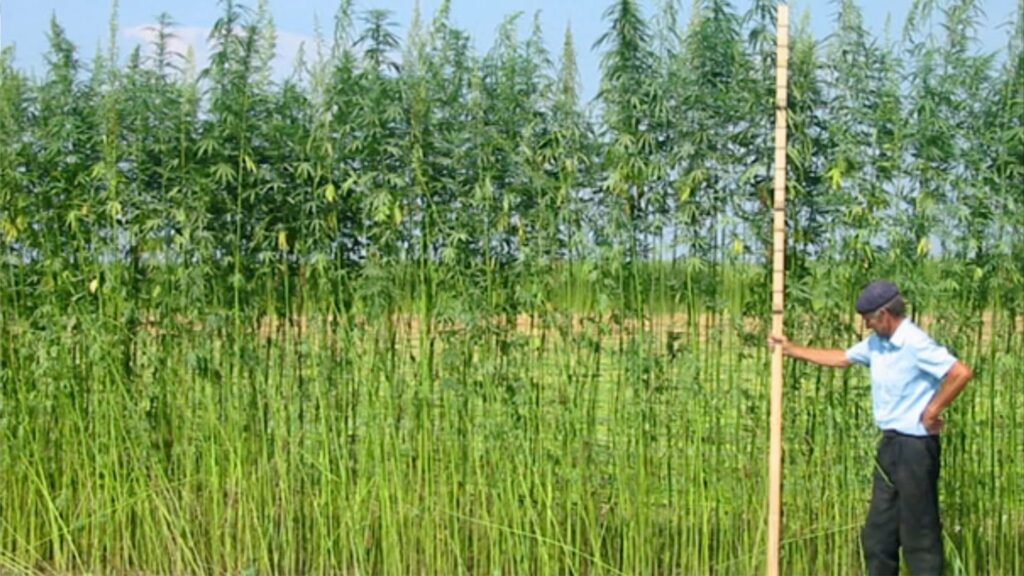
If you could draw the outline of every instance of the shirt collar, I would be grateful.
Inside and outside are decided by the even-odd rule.
[[[888,340],[893,346],[902,347],[905,343],[908,334],[910,322],[909,318],[903,318],[893,333]]]

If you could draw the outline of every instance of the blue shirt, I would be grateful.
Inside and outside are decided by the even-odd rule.
[[[917,436],[927,436],[928,432],[921,422],[921,416],[929,402],[937,391],[940,383],[957,360],[946,348],[938,345],[921,329],[905,317],[889,339],[874,334],[846,350],[846,356],[851,362],[868,366],[870,370],[873,410],[876,423],[882,430],[895,430],[901,433]]]

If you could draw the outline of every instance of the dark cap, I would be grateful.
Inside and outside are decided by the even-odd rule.
[[[856,309],[859,314],[867,314],[875,311],[882,307],[894,298],[900,295],[899,289],[894,283],[884,280],[877,280],[865,287],[859,296],[856,303]]]

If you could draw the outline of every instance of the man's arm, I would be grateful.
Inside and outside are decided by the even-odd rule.
[[[961,361],[957,360],[943,380],[940,388],[926,407],[921,417],[922,423],[930,434],[939,434],[945,422],[941,416],[942,412],[962,391],[973,376],[973,370]]]
[[[770,337],[768,342],[772,345],[781,345],[784,355],[790,357],[820,365],[840,368],[844,368],[853,365],[847,356],[845,350],[839,349],[834,349],[816,348],[801,346],[792,343],[785,337],[778,338],[774,337]]]

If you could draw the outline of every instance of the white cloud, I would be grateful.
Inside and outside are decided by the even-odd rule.
[[[286,76],[292,73],[299,51],[304,47],[307,63],[315,50],[315,39],[310,36],[295,33],[278,31],[276,35],[276,54],[272,65],[277,76]]]
[[[209,64],[210,48],[207,40],[212,29],[207,27],[176,26],[170,30],[173,35],[168,41],[168,51],[180,54],[183,58],[191,48],[195,57],[196,71],[204,68]],[[290,75],[301,46],[305,43],[307,56],[315,42],[312,37],[296,33],[277,31],[276,36],[275,57],[271,64],[275,76],[279,78]],[[143,54],[151,54],[153,45],[157,39],[158,27],[154,22],[122,29],[122,34],[129,42],[143,45]]]
[[[183,57],[188,54],[189,48],[193,50],[198,70],[208,65],[209,51],[207,44],[207,38],[210,32],[211,28],[179,26],[171,29],[172,38],[168,39],[167,48],[169,52],[176,52]],[[143,45],[143,54],[152,54],[152,46],[157,41],[158,29],[157,24],[145,24],[122,29],[122,35],[130,41]]]

